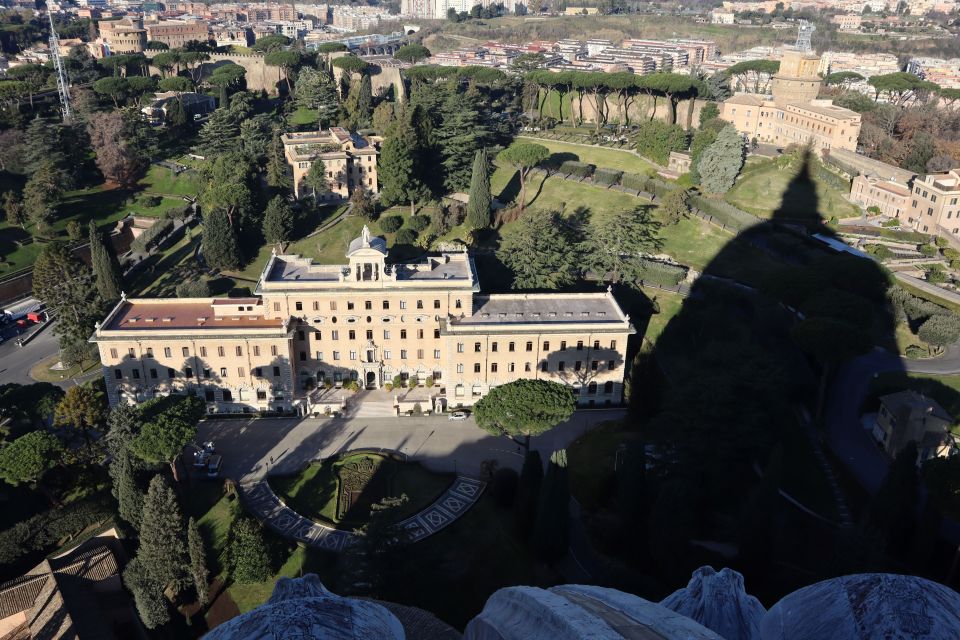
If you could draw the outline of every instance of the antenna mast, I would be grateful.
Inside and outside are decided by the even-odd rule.
[[[48,9],[48,14],[51,32],[49,44],[54,63],[57,76],[57,84],[59,96],[61,104],[61,113],[64,122],[69,122],[72,116],[69,94],[69,84],[66,71],[60,53],[58,36],[53,22],[52,11]]]
[[[806,20],[800,20],[799,23],[797,38],[796,43],[796,48],[802,51],[812,51],[812,33],[816,30],[816,26],[810,23]]]

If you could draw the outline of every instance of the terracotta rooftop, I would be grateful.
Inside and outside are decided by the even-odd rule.
[[[135,330],[206,329],[241,328],[283,328],[282,318],[268,318],[246,315],[215,317],[212,300],[190,302],[174,300],[152,301],[147,302],[132,300],[125,301],[102,330]]]

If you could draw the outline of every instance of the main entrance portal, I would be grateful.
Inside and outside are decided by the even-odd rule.
[[[366,375],[366,389],[376,389],[376,373],[372,371],[368,371]]]

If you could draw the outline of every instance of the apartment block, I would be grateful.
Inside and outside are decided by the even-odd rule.
[[[362,188],[373,194],[380,192],[377,177],[377,158],[379,151],[375,143],[371,140],[350,132],[340,126],[321,131],[284,134],[281,138],[286,159],[292,170],[295,197],[299,198],[310,190],[302,183],[316,160],[322,161],[327,175],[328,192],[320,195],[320,202],[335,202],[348,199],[356,188]]]
[[[877,207],[882,215],[900,218],[902,214],[908,210],[910,202],[911,192],[910,187],[895,181],[864,175],[858,175],[852,182],[850,197],[851,202],[859,205],[865,209],[872,207]]]
[[[209,27],[206,22],[198,21],[166,21],[145,24],[148,41],[157,41],[166,44],[171,48],[181,48],[191,41],[207,42],[209,35]]]
[[[572,386],[582,406],[618,404],[622,399],[627,341],[635,331],[611,293],[531,294],[482,294],[473,259],[465,250],[443,252],[416,263],[388,263],[386,242],[365,229],[346,249],[347,265],[320,265],[298,256],[272,254],[261,275],[253,298],[155,299],[122,299],[97,328],[91,340],[99,347],[110,404],[140,402],[160,394],[191,393],[205,399],[211,411],[228,412],[279,410],[309,414],[326,382],[338,387],[352,380],[369,389],[377,389],[398,376],[410,386],[429,384],[431,406],[470,406],[495,386],[520,379],[545,379]]]

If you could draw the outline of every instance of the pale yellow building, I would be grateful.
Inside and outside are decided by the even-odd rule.
[[[346,265],[318,265],[303,257],[274,254],[266,264],[252,299],[123,299],[99,325],[91,340],[98,345],[110,402],[136,402],[167,393],[194,393],[206,400],[211,411],[228,412],[279,410],[312,413],[322,401],[317,388],[354,381],[368,389],[379,389],[398,377],[411,386],[422,386],[432,407],[470,406],[495,386],[519,379],[548,379],[572,386],[582,406],[617,404],[622,400],[627,342],[634,329],[611,293],[482,294],[473,260],[465,250],[444,252],[415,263],[388,263],[385,240],[370,235],[367,229],[349,244]]]
[[[853,179],[850,196],[851,202],[859,205],[866,210],[872,207],[876,207],[882,215],[899,218],[909,209],[911,192],[909,187],[898,182],[861,174]]]
[[[820,60],[817,55],[797,50],[784,50],[779,70],[771,81],[771,96],[743,93],[733,96],[721,104],[720,117],[734,125],[740,133],[749,139],[785,147],[791,145],[808,145],[821,153],[834,149],[856,150],[862,117],[857,112],[833,105],[832,101],[816,99],[821,82],[817,72]]]
[[[138,19],[125,18],[118,20],[102,20],[97,22],[98,32],[106,55],[118,55],[140,53],[144,52],[147,42],[147,33],[143,26],[142,20]]]
[[[328,192],[319,195],[319,200],[333,202],[349,199],[355,188],[361,187],[372,194],[379,193],[377,174],[377,158],[379,151],[374,141],[352,133],[342,127],[333,127],[327,130],[284,134],[281,138],[286,159],[291,168],[295,194],[298,198],[305,194],[310,195],[310,189],[302,183],[316,160],[322,160],[327,174]]]
[[[960,237],[960,168],[943,173],[919,176],[913,181],[910,206],[898,217],[916,230],[926,233],[948,233]]]

